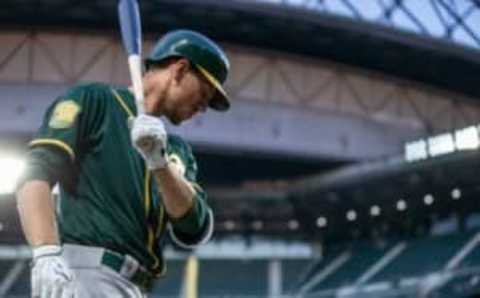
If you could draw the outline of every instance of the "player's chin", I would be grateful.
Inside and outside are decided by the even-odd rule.
[[[181,120],[173,117],[170,117],[168,118],[171,123],[176,126],[180,125],[182,122]]]
[[[185,117],[183,117],[180,115],[173,115],[170,117],[168,117],[170,121],[173,125],[177,126],[184,122],[185,121],[189,119]]]
[[[187,121],[191,119],[197,114],[196,111],[192,110],[188,110],[186,109],[184,110],[179,110],[175,113],[173,113],[168,117],[171,123],[175,125],[179,125],[182,123]]]

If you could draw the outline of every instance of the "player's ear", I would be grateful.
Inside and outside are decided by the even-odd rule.
[[[186,59],[182,58],[175,61],[175,62],[172,66],[173,76],[175,83],[179,83],[185,78],[189,71],[190,67],[190,62]]]

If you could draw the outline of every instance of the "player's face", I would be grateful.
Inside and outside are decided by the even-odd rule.
[[[180,71],[184,71],[180,76],[176,76],[170,85],[167,94],[167,100],[165,114],[173,124],[177,125],[184,121],[191,119],[195,115],[200,112],[204,112],[208,109],[208,104],[215,92],[214,88],[199,71],[188,64],[186,69],[181,68]]]

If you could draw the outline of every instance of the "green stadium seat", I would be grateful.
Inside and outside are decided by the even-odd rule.
[[[301,260],[291,259],[289,260],[282,260],[282,287],[283,293],[291,293],[297,290],[298,285],[299,287],[300,278],[302,278],[302,274],[305,274],[314,261],[312,260]]]
[[[152,296],[158,296],[164,298],[170,297],[174,298],[180,297],[182,284],[184,275],[185,260],[167,260],[167,271],[164,277],[158,280],[155,284],[152,291]]]
[[[372,282],[391,280],[397,280],[406,277],[420,276],[443,269],[447,263],[468,241],[471,237],[470,233],[420,239],[410,241],[407,245],[406,249],[373,278]]]
[[[200,263],[198,288],[199,290],[199,297],[206,297],[210,296],[223,297],[256,296],[266,297],[267,293],[268,282],[267,275],[267,261],[259,260],[220,260],[202,260]]]
[[[352,254],[348,261],[341,266],[338,270],[329,276],[315,287],[312,291],[317,291],[336,288],[344,286],[349,286],[353,283],[385,254],[387,250],[386,248],[378,249],[371,246],[367,247],[362,245],[361,248],[351,251]]]

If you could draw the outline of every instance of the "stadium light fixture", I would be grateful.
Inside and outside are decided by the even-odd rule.
[[[0,158],[0,194],[10,194],[14,192],[17,181],[22,173],[24,168],[24,162],[21,158],[15,157],[6,156]]]
[[[370,212],[371,216],[375,217],[380,215],[381,211],[381,208],[379,206],[375,205],[370,208]]]
[[[292,230],[297,230],[299,228],[299,224],[297,220],[292,220],[294,219],[288,221],[288,228]]]
[[[426,194],[424,197],[424,203],[427,205],[432,205],[434,201],[434,199],[433,195],[429,194]]]
[[[407,143],[405,146],[405,159],[410,162],[412,161],[416,161],[421,160],[428,158],[428,152],[427,143],[425,140],[421,139],[416,141]]]
[[[233,230],[234,228],[235,230],[235,222],[234,222],[230,220],[229,220],[225,222],[224,225],[225,229],[229,231]]]
[[[476,127],[474,126],[469,126],[471,127],[466,127],[466,128],[455,131],[455,143],[457,150],[474,150],[479,148],[480,147],[480,143],[478,131]]]
[[[328,221],[325,217],[321,216],[322,217],[318,217],[316,223],[319,228],[323,228],[327,226],[328,225]]]
[[[458,188],[454,188],[451,192],[451,196],[453,200],[459,200],[461,198],[462,194],[460,189]]]
[[[437,156],[451,153],[455,151],[455,144],[453,136],[453,134],[449,133],[444,133],[446,134],[442,134],[429,138],[428,139],[428,143],[429,155],[433,157]]]
[[[460,129],[453,132],[449,132],[423,139],[416,140],[411,142],[407,142],[404,146],[404,157],[409,162],[417,161],[446,154],[449,154],[457,151],[476,150],[480,149],[480,125],[478,126],[471,126]]]
[[[349,210],[346,215],[347,220],[351,221],[355,221],[357,218],[357,213],[353,210]]]
[[[406,210],[407,206],[407,204],[405,200],[400,200],[398,201],[397,202],[396,207],[398,211],[402,211]]]
[[[262,221],[258,220],[254,221],[252,224],[252,228],[255,230],[259,230],[263,229],[263,225],[264,226]]]

